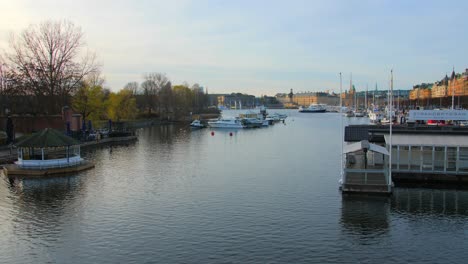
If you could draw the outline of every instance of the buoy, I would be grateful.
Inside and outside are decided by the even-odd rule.
[[[214,132],[213,130],[211,133],[211,134],[213,137],[215,133]]]
[[[228,134],[231,136],[233,136],[233,133],[231,132]]]

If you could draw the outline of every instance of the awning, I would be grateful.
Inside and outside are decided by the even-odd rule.
[[[389,153],[386,148],[370,143],[366,140],[362,140],[362,141],[354,143],[344,146],[344,153],[350,153],[365,149],[368,149],[368,151],[380,153],[385,155],[389,155]]]
[[[462,135],[432,135],[410,134],[392,134],[392,145],[394,146],[398,145],[403,146],[407,146],[411,145],[418,146],[441,146],[458,147],[456,146],[464,147],[468,147],[468,136]],[[389,144],[389,134],[384,135],[386,144]]]

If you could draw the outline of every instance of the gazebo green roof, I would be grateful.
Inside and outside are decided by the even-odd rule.
[[[64,133],[54,129],[48,128],[34,134],[15,145],[18,147],[46,148],[59,147],[76,145],[81,144],[76,140],[64,134]]]

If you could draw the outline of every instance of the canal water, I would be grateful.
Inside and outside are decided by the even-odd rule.
[[[303,114],[284,110],[289,116],[285,123],[279,123],[267,128],[235,131],[206,129],[193,131],[183,126],[161,126],[138,130],[139,140],[132,144],[94,149],[86,152],[85,157],[96,162],[96,168],[73,176],[35,180],[9,180],[2,176],[0,184],[0,263],[316,263],[465,263],[468,253],[468,192],[459,190],[444,190],[413,188],[397,188],[391,198],[344,196],[337,190],[340,171],[340,118],[338,114]],[[346,120],[355,124],[366,120],[354,118]],[[228,110],[227,115],[237,114]]]

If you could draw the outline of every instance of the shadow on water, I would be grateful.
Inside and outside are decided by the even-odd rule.
[[[342,199],[341,221],[340,221],[343,231],[352,236],[363,243],[369,243],[369,239],[383,235],[389,231],[390,222],[389,218],[390,214],[390,198],[385,196],[375,196],[353,195],[349,195],[343,194]]]

